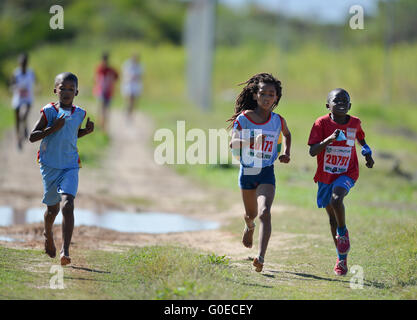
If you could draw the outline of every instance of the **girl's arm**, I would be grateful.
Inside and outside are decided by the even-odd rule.
[[[41,115],[40,119],[37,122],[29,137],[29,141],[31,142],[35,142],[42,139],[51,134],[57,131],[62,128],[65,123],[64,113],[60,118],[56,119],[54,123],[51,127],[47,127],[47,121],[44,116],[45,115]]]
[[[232,134],[231,141],[229,145],[231,149],[241,149],[241,148],[249,146],[255,142],[255,140],[252,136],[250,139],[241,139],[240,136],[239,132],[236,130],[234,130]],[[258,140],[264,137],[263,135],[257,135],[259,136],[255,138],[258,139]]]
[[[282,118],[283,122],[282,120],[283,125],[282,130],[284,146],[283,153],[279,158],[280,162],[284,163],[288,163],[290,160],[291,140],[291,134],[289,130],[286,122],[284,118]]]

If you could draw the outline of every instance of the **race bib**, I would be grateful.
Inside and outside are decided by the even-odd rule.
[[[349,146],[354,146],[355,142],[356,134],[356,128],[347,128],[346,132],[347,140],[346,144]]]
[[[325,151],[324,158],[323,171],[332,174],[338,174],[347,172],[351,156],[351,147],[335,146],[328,146]]]
[[[244,148],[242,154],[245,165],[253,162],[261,164],[263,160],[267,161],[273,157],[275,144],[277,143],[277,135],[275,131],[257,130],[241,130],[244,131],[250,132],[250,136],[254,138],[261,133],[265,136],[263,143],[254,143],[249,146]]]
[[[60,108],[56,118],[58,119],[59,118],[63,115],[64,115],[64,119],[65,117],[66,121],[68,121],[73,119],[72,116],[72,110],[67,110]]]
[[[25,98],[29,97],[29,90],[25,88],[20,88],[19,91],[19,97],[21,98]]]

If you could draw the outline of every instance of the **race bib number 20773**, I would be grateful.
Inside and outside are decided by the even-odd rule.
[[[329,173],[334,174],[338,174],[346,172],[349,166],[351,155],[351,147],[333,146],[327,146],[324,156],[323,171]]]

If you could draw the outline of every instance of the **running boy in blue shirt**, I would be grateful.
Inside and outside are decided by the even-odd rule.
[[[77,139],[82,137],[94,131],[94,123],[87,118],[86,127],[81,130],[81,125],[86,115],[86,111],[72,104],[74,97],[78,95],[78,79],[74,74],[67,72],[56,75],[54,93],[58,96],[59,102],[49,104],[42,108],[40,117],[29,137],[30,142],[42,140],[38,154],[44,189],[43,203],[48,206],[44,216],[45,253],[53,259],[56,255],[56,250],[53,238],[52,226],[60,209],[60,204],[63,195],[62,247],[60,254],[61,265],[66,265],[70,263],[69,251],[74,225],[74,200],[78,187],[78,172],[81,164],[77,148]]]

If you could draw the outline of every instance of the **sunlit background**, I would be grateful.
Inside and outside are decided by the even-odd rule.
[[[93,94],[94,74],[103,52],[109,52],[109,63],[120,73],[125,60],[137,53],[144,68],[142,94],[136,106],[137,112],[154,124],[154,129],[167,128],[176,133],[177,120],[185,120],[187,129],[225,129],[234,111],[234,102],[242,87],[238,85],[258,72],[270,72],[283,82],[283,97],[275,111],[285,118],[292,134],[291,162],[287,165],[276,163],[277,191],[275,203],[282,207],[273,212],[273,235],[291,235],[284,241],[306,241],[303,235],[308,234],[321,245],[313,247],[313,239],[306,248],[297,245],[291,255],[280,245],[270,249],[271,259],[288,270],[298,265],[309,277],[295,283],[278,282],[297,298],[328,297],[340,283],[326,280],[325,270],[333,271],[322,255],[333,259],[334,252],[328,231],[327,215],[315,207],[316,187],[313,180],[317,160],[309,156],[307,142],[312,125],[317,118],[327,113],[325,102],[329,91],[340,86],[350,92],[352,105],[350,113],[360,118],[375,160],[375,167],[369,171],[359,155],[360,178],[346,201],[350,229],[355,236],[352,259],[366,269],[373,297],[416,298],[417,135],[417,2],[413,0],[332,0],[105,0],[0,0],[0,152],[0,205],[10,212],[20,203],[22,213],[27,203],[41,208],[42,184],[35,159],[37,145],[25,142],[22,152],[17,149],[11,98],[10,80],[21,53],[28,52],[29,66],[36,74],[35,98],[30,117],[30,129],[34,125],[42,106],[56,99],[53,93],[54,76],[60,72],[71,71],[78,76],[80,93],[74,102],[87,110],[96,127],[95,132],[78,141],[82,163],[80,196],[89,191],[81,183],[101,183],[96,195],[89,194],[86,202],[103,206],[155,208],[170,204],[173,212],[182,213],[186,204],[199,199],[186,199],[174,208],[175,192],[182,193],[179,185],[165,191],[161,177],[149,176],[142,184],[151,191],[138,195],[112,194],[113,183],[103,184],[104,176],[99,170],[120,160],[117,145],[127,143],[110,132],[104,132],[97,122],[99,102]],[[217,193],[191,213],[204,215],[208,203],[236,213],[227,192],[235,194],[236,204],[242,206],[237,182],[238,170],[228,157],[229,164],[199,165],[179,164],[168,166],[177,174]],[[110,108],[118,116],[126,111],[126,101],[121,93],[119,79]],[[63,9],[63,29],[50,29],[51,5],[60,5]],[[242,234],[243,220],[235,215],[227,227],[236,239]],[[276,280],[271,276],[252,286],[263,299],[265,290]],[[241,292],[239,281],[226,281],[220,277],[213,289],[221,283],[232,292]],[[304,290],[305,280],[326,282],[322,291]],[[220,293],[204,295],[193,292],[188,297],[230,298],[236,296]],[[136,168],[119,179],[130,178],[133,191],[135,173],[142,169]],[[349,291],[350,297],[367,298],[368,291]],[[124,150],[134,147],[145,138],[138,134]],[[152,153],[156,144],[151,133],[146,142]],[[34,181],[26,182],[24,174],[30,170]],[[148,121],[137,124],[139,129],[148,128]],[[267,299],[281,292],[274,287]],[[139,157],[122,162],[134,165]],[[128,129],[123,122],[117,132]],[[335,298],[346,299],[345,291]],[[156,295],[143,294],[145,298],[160,296]],[[364,28],[352,28],[360,23]],[[187,285],[175,283],[175,288]],[[283,277],[279,270],[274,276]],[[239,239],[232,244],[240,245]]]

